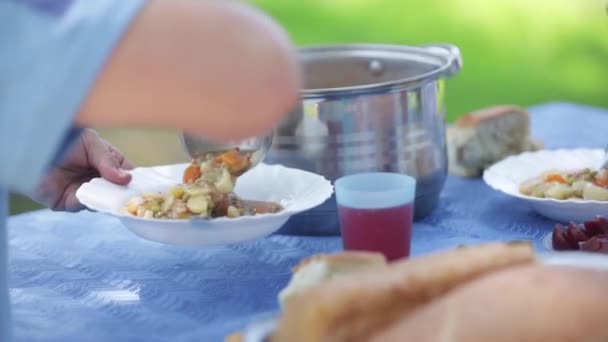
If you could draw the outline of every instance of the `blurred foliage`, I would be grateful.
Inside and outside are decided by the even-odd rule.
[[[269,13],[286,27],[297,45],[345,43],[388,43],[412,45],[434,42],[450,42],[461,48],[464,62],[463,70],[447,83],[447,97],[448,119],[452,120],[464,113],[484,106],[502,103],[512,103],[525,106],[552,101],[571,101],[604,107],[608,107],[608,92],[604,84],[608,78],[608,19],[605,0],[345,0],[253,0],[254,3]],[[185,159],[174,132],[153,132],[141,130],[108,130],[101,132],[138,165],[148,165],[181,162]],[[13,214],[38,207],[24,198],[14,197],[12,202]],[[150,141],[154,141],[154,147],[150,148]]]
[[[11,214],[17,214],[29,211],[43,208],[42,206],[34,202],[28,198],[21,195],[12,194],[10,198],[10,204]]]
[[[462,51],[464,66],[461,72],[447,83],[448,118],[452,120],[463,113],[485,106],[500,103],[513,103],[526,106],[549,101],[570,101],[599,106],[608,107],[608,93],[604,83],[608,78],[608,17],[606,13],[606,2],[600,0],[425,0],[258,0],[253,1],[285,26],[297,45],[345,43],[390,43],[411,45],[435,42],[448,42],[457,45]]]

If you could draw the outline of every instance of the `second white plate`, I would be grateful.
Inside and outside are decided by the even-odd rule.
[[[562,200],[547,198],[537,198],[524,195],[520,193],[519,188],[523,182],[538,176],[545,171],[553,169],[567,171],[577,171],[585,168],[598,169],[603,161],[604,153],[603,149],[562,149],[560,150],[547,150],[525,153],[507,158],[493,165],[484,172],[483,179],[489,186],[510,196],[526,201],[539,214],[555,221],[565,223],[572,221],[581,222],[593,219],[598,215],[608,216],[608,202],[576,199]]]

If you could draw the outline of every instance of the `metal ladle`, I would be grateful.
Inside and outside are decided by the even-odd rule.
[[[206,140],[200,137],[196,137],[182,132],[181,137],[181,141],[188,155],[193,159],[200,158],[210,153],[215,154],[219,154],[237,148],[245,152],[252,152],[251,161],[251,166],[249,169],[253,168],[264,160],[272,144],[273,134],[269,134],[265,136],[251,138],[243,140],[224,143],[217,143]]]

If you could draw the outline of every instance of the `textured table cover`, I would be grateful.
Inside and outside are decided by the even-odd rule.
[[[10,287],[17,341],[220,341],[229,332],[239,329],[257,315],[277,310],[276,295],[289,279],[291,267],[303,257],[319,252],[341,250],[341,243],[338,237],[304,237],[275,235],[262,240],[214,248],[187,248],[161,245],[143,240],[133,235],[115,220],[99,214],[84,212],[76,214],[56,213],[45,210],[13,217],[9,221],[10,257]],[[438,209],[429,217],[414,225],[412,253],[418,255],[463,244],[500,240],[533,239],[541,250],[540,239],[552,229],[552,222],[536,215],[523,203],[492,190],[481,181],[449,177]],[[531,107],[532,117],[532,134],[545,142],[547,148],[603,147],[608,136],[608,111],[584,106],[560,103]]]

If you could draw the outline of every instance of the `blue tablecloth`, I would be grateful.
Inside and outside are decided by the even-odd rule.
[[[239,329],[257,314],[277,310],[276,295],[289,279],[291,267],[304,257],[319,252],[341,250],[341,243],[338,237],[304,237],[275,235],[262,240],[214,248],[186,248],[163,245],[146,241],[134,236],[113,219],[95,213],[83,212],[77,214],[57,213],[44,210],[13,217],[9,221],[10,257],[10,284],[17,341],[220,341],[227,333]],[[449,177],[438,209],[430,216],[414,225],[412,254],[417,255],[454,246],[496,240],[534,240],[538,249],[542,248],[539,240],[552,229],[553,223],[533,213],[525,204],[490,189],[480,180]],[[565,103],[555,103],[531,107],[532,134],[545,142],[547,148],[570,147],[604,147],[608,134],[608,111]]]

